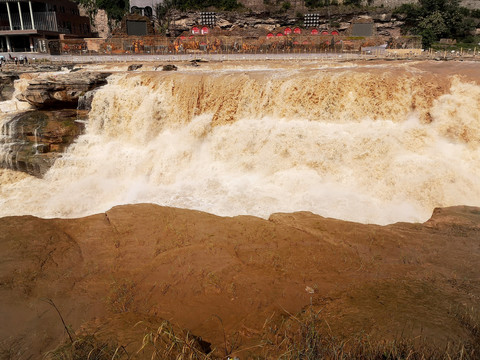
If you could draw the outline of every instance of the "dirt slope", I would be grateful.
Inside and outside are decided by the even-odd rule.
[[[280,319],[282,315],[294,314],[309,306],[320,309],[333,335],[348,336],[362,331],[378,338],[421,335],[440,345],[456,341],[477,341],[475,335],[458,314],[464,307],[477,315],[480,309],[480,209],[469,207],[436,209],[431,219],[423,224],[400,223],[387,226],[365,225],[325,218],[306,212],[272,215],[269,220],[246,216],[224,218],[196,211],[142,204],[116,207],[105,213],[79,219],[41,219],[28,216],[0,218],[0,358],[37,359],[68,338],[58,315],[47,299],[52,300],[73,332],[91,334],[123,346],[132,355],[140,348],[143,335],[165,319],[202,337],[221,357],[225,344],[224,331],[229,342],[232,334],[239,334],[238,356],[245,357],[254,350],[246,349],[257,344],[266,319]],[[133,357],[140,358],[148,355],[141,351]]]

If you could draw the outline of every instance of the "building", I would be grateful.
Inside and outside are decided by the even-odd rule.
[[[66,0],[0,0],[0,51],[16,52],[37,51],[43,52],[48,51],[48,47],[47,40],[68,37],[74,38],[79,37],[89,37],[91,34],[89,18],[85,16],[80,16],[78,6],[73,2]]]
[[[130,12],[132,13],[136,13],[151,18],[154,14],[155,9],[157,5],[163,3],[163,0],[130,0]]]

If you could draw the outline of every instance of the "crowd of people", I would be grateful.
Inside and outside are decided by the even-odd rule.
[[[13,63],[16,65],[21,65],[19,64],[26,65],[30,62],[29,61],[26,55],[13,56],[10,54],[8,54],[8,60],[2,55],[0,55],[0,69],[8,62]]]

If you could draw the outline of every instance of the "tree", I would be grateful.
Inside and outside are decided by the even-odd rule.
[[[344,4],[347,5],[361,6],[361,0],[344,0]]]
[[[106,11],[109,18],[114,20],[119,21],[124,16],[128,9],[128,0],[74,0],[79,4],[83,6],[91,19],[92,19],[100,8]]]
[[[155,12],[158,23],[160,28],[160,32],[164,34],[168,32],[173,17],[173,13],[176,8],[175,0],[165,0],[161,3],[158,3],[155,7]]]
[[[475,23],[470,17],[470,12],[460,7],[459,0],[420,0],[418,4],[405,4],[396,9],[395,13],[401,13],[406,15],[406,19],[403,31],[408,32],[413,34],[422,36],[422,43],[425,48],[430,47],[432,43],[442,38],[454,38],[458,40],[467,37],[474,28]]]

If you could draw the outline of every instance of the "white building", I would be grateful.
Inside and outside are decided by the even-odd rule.
[[[159,4],[163,3],[163,0],[130,0],[130,12],[133,13],[140,13],[140,14],[151,18],[154,14],[156,5]]]

